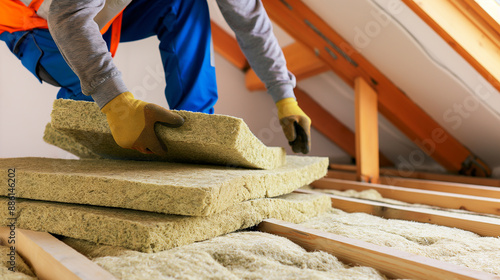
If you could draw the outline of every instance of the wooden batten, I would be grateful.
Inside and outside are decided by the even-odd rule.
[[[468,210],[473,212],[500,215],[500,199],[468,195],[426,190],[408,188],[393,186],[382,185],[327,178],[323,178],[312,183],[311,186],[318,189],[331,189],[341,191],[352,189],[358,191],[362,191],[372,189],[380,193],[384,198],[388,198],[398,200],[409,203],[430,205],[444,208]]]
[[[294,191],[298,193],[317,194],[319,193],[327,195],[331,198],[332,203],[332,207],[351,213],[360,212],[388,219],[396,219],[420,222],[462,229],[473,232],[482,236],[500,237],[500,222],[484,221],[479,218],[472,215],[460,215],[455,213],[422,208],[395,205],[387,203],[341,196],[310,190],[304,190],[302,189]]]
[[[8,241],[12,236],[15,240],[15,249],[18,253],[31,268],[39,279],[64,280],[111,280],[116,278],[111,274],[50,234],[45,232],[39,232],[27,230],[17,229],[12,233],[10,227],[0,227],[0,239],[4,245],[10,246]]]
[[[394,278],[427,279],[500,279],[494,275],[476,271],[452,264],[412,254],[391,248],[375,245],[370,243],[333,234],[274,219],[267,219],[259,224],[258,230],[287,238],[309,251],[314,251],[319,250],[327,252],[335,256],[340,260],[344,262],[373,267],[389,277]]]

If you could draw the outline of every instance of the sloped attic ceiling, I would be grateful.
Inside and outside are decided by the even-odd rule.
[[[500,149],[495,148],[500,139],[500,130],[495,128],[500,127],[500,93],[496,90],[424,22],[405,5],[401,1],[389,0],[353,0],[349,1],[335,0],[328,1],[316,0],[303,0],[306,4],[383,73],[413,101],[474,154],[487,163],[492,169],[495,177],[500,177]],[[332,72],[328,71],[322,74],[299,82],[298,85],[306,91],[327,110],[354,132],[354,91]],[[419,148],[388,121],[379,115],[380,151],[399,166],[411,164],[415,169],[424,169],[445,170],[429,157],[420,158]],[[285,46],[295,41],[276,25],[275,32],[281,45]],[[212,20],[230,32],[217,10],[211,8]],[[211,6],[215,7],[215,1],[209,1]]]

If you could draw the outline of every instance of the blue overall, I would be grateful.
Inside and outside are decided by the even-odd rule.
[[[128,42],[142,39],[155,35],[160,39],[159,48],[164,69],[166,82],[165,95],[170,108],[173,109],[213,113],[213,107],[217,100],[217,88],[215,74],[215,69],[211,62],[211,34],[209,13],[206,0],[135,0],[124,10],[120,42]],[[36,29],[28,31],[21,31],[12,33],[4,32],[0,34],[0,40],[5,41],[10,50],[20,59],[23,65],[40,80],[61,87],[56,98],[93,101],[90,96],[86,96],[82,93],[79,80],[75,73],[70,69],[59,51],[48,30],[42,29]],[[111,28],[103,37],[109,46],[111,32]]]

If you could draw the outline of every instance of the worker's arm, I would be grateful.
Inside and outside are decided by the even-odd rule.
[[[294,75],[288,71],[283,53],[273,32],[271,22],[266,13],[260,0],[247,1],[235,0],[217,0],[220,9],[226,21],[235,33],[238,42],[250,65],[257,75],[265,84],[268,92],[272,97],[278,108],[278,115],[285,134],[294,152],[308,153],[310,146],[310,120],[297,104],[293,91],[296,83]]]
[[[50,32],[68,64],[80,79],[82,92],[87,95],[91,95],[101,109],[106,114],[114,139],[121,147],[135,149],[145,153],[165,154],[166,148],[159,141],[154,131],[154,125],[157,121],[174,127],[182,125],[183,119],[179,116],[159,106],[135,99],[128,91],[122,79],[120,72],[114,64],[106,44],[101,35],[98,24],[93,19],[105,5],[105,0],[53,0],[49,8],[47,19]]]

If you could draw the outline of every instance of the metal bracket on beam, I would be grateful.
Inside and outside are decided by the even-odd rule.
[[[462,167],[459,172],[459,174],[471,176],[486,177],[490,177],[491,175],[491,171],[489,167],[481,160],[475,156],[473,155],[469,155],[462,163]]]

